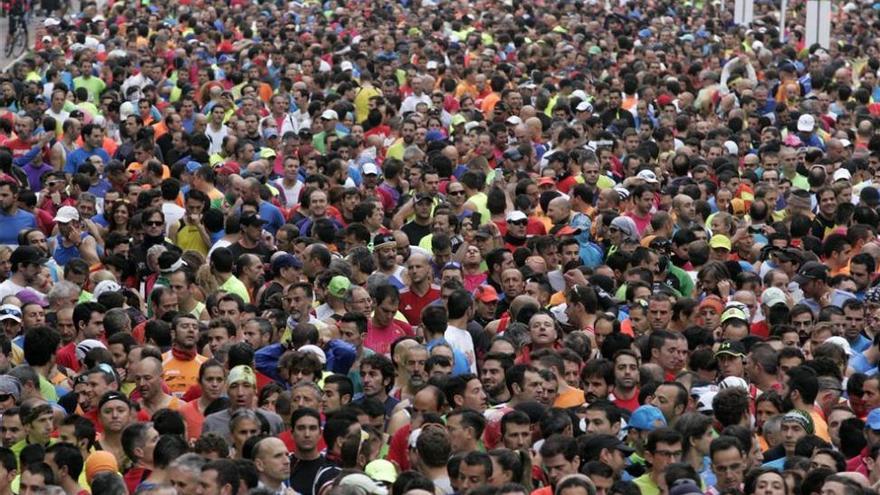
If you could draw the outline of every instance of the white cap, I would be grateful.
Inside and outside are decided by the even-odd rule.
[[[78,212],[75,207],[69,206],[62,206],[57,212],[54,221],[58,223],[68,223],[72,221],[79,221],[80,218]]]
[[[518,210],[515,210],[507,214],[506,221],[509,222],[514,222],[523,220],[527,220],[528,217],[522,212]]]
[[[588,112],[592,113],[593,109],[593,107],[590,103],[586,101],[582,101],[577,105],[576,110],[579,112]]]
[[[815,120],[813,116],[809,114],[804,114],[799,117],[797,124],[797,130],[801,132],[813,132],[815,125]]]
[[[516,116],[511,116],[506,119],[506,123],[512,125],[518,125],[522,123],[522,119],[520,117]]]
[[[379,175],[379,171],[377,166],[375,164],[371,163],[367,163],[362,166],[362,174],[365,175]]]
[[[580,101],[585,102],[590,99],[589,98],[585,91],[580,89],[578,89],[571,92],[570,98],[572,99],[576,98],[582,100]]]
[[[345,60],[347,61],[343,61],[340,65],[340,70],[345,71],[353,70],[353,64],[349,61]]]
[[[697,411],[701,413],[707,413],[713,411],[712,407],[712,403],[714,399],[717,394],[717,391],[708,391],[701,394],[698,399],[697,404]]]
[[[97,284],[92,292],[95,300],[101,295],[106,292],[118,292],[122,290],[122,287],[116,282],[112,280],[104,280]]]
[[[650,170],[643,170],[637,174],[637,177],[649,183],[655,184],[659,182],[654,172]]]
[[[106,349],[106,347],[101,341],[94,339],[85,339],[76,345],[75,350],[76,357],[78,361],[82,362],[86,355],[92,350],[96,348],[102,348]]]
[[[61,21],[57,19],[53,18],[46,18],[43,23],[44,27],[52,27],[57,26],[61,24]]]
[[[321,119],[328,120],[338,120],[338,115],[335,111],[331,109],[326,109],[321,115]]]
[[[438,69],[438,64],[435,60],[431,60],[426,63],[426,70],[434,70]]]
[[[326,355],[323,350],[319,347],[315,345],[311,344],[307,344],[300,347],[297,351],[303,352],[307,352],[315,354],[319,359],[322,364],[326,364],[327,360]]]
[[[724,146],[726,149],[729,155],[734,155],[734,156],[738,155],[739,150],[738,145],[734,142],[729,140],[724,142]]]
[[[749,390],[749,385],[743,378],[734,376],[730,376],[722,380],[719,384],[719,389],[722,389],[736,387],[741,388],[747,391]]]
[[[847,148],[852,146],[852,142],[850,140],[846,139],[839,139],[839,141],[844,148]]]
[[[761,304],[771,307],[777,304],[782,303],[787,304],[787,299],[785,294],[780,288],[776,287],[769,287],[762,292],[761,299]]]
[[[840,180],[844,180],[848,181],[852,179],[851,173],[845,168],[840,168],[833,173],[833,182],[836,182]]]
[[[465,132],[469,132],[473,129],[480,126],[480,123],[475,121],[470,121],[466,123],[465,124]]]
[[[853,354],[852,348],[846,339],[840,336],[834,336],[825,340],[825,343],[829,343],[835,345],[839,347],[844,351],[847,356],[852,356]]]

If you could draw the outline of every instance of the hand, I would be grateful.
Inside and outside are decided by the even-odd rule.
[[[201,221],[202,215],[199,213],[194,213],[196,214],[191,214],[187,215],[189,224],[198,225],[202,222]]]
[[[573,269],[566,272],[563,276],[566,283],[569,287],[576,285],[589,286],[589,283],[581,270]]]
[[[718,282],[717,287],[720,297],[725,301],[730,295],[732,284],[729,279],[725,279]]]
[[[49,196],[51,200],[54,205],[59,205],[61,202],[61,193],[56,191],[49,194]]]
[[[75,245],[79,245],[81,242],[81,238],[80,229],[71,227],[68,231],[65,237],[69,242]]]

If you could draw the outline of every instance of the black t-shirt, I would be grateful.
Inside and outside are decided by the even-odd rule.
[[[315,495],[314,490],[314,485],[317,475],[322,468],[336,465],[331,461],[328,460],[323,455],[313,460],[301,460],[292,455],[291,465],[290,487],[298,493],[302,495]]]
[[[431,233],[431,224],[422,226],[413,221],[404,225],[401,229],[407,236],[411,246],[418,246],[421,239]]]
[[[261,242],[254,248],[245,248],[238,242],[237,242],[229,246],[229,248],[236,260],[243,254],[253,254],[259,257],[263,263],[267,263],[273,253]]]

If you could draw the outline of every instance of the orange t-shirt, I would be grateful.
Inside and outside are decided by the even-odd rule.
[[[208,358],[197,354],[194,359],[187,361],[181,360],[172,355],[172,351],[167,351],[163,356],[163,379],[168,386],[172,395],[180,398],[190,387],[198,382],[199,370],[201,366]]]
[[[568,408],[582,406],[585,402],[585,398],[583,390],[575,388],[571,388],[571,389],[558,395],[554,403],[554,407],[563,408]]]
[[[201,435],[204,419],[204,413],[198,409],[199,399],[196,399],[183,405],[179,410],[186,424],[187,436],[188,440],[193,440],[198,439]]]

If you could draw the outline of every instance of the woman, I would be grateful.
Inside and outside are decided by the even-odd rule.
[[[134,212],[132,207],[128,200],[120,199],[111,203],[105,213],[105,217],[108,223],[107,227],[102,229],[101,233],[103,238],[106,238],[109,233],[116,232],[125,235],[129,234],[129,224]]]
[[[489,482],[490,486],[500,487],[508,483],[520,483],[526,488],[527,492],[531,490],[531,461],[529,455],[523,451],[515,451],[503,448],[493,450],[488,453],[492,462],[493,470]]]
[[[675,428],[682,436],[683,453],[682,461],[688,463],[701,477],[707,486],[715,486],[715,476],[711,469],[709,460],[710,446],[714,436],[714,431],[712,427],[713,417],[697,412],[683,414],[675,424]]]
[[[716,295],[724,302],[730,294],[732,285],[730,273],[725,264],[717,261],[708,261],[699,271],[697,277],[697,288],[700,300],[710,295]]]
[[[210,359],[200,365],[198,380],[202,393],[200,397],[185,404],[179,410],[187,425],[188,438],[193,441],[201,436],[205,410],[211,403],[225,394],[225,384],[226,378],[225,367],[218,360]]]
[[[122,430],[132,422],[132,404],[126,396],[116,391],[109,391],[102,396],[98,404],[98,413],[99,425],[103,431],[101,438],[98,442],[100,450],[111,452],[118,461],[121,468],[125,467],[129,462],[122,445]]]
[[[744,486],[744,493],[747,495],[786,495],[788,492],[788,484],[784,476],[773,468],[760,468],[749,472],[746,476]]]
[[[232,441],[234,452],[233,459],[239,459],[243,458],[242,451],[245,443],[248,439],[261,433],[261,422],[255,411],[248,409],[240,409],[232,414],[230,421],[230,436]]]
[[[778,392],[771,390],[760,394],[755,401],[755,424],[756,430],[759,434],[758,439],[763,451],[766,451],[769,447],[768,443],[763,434],[762,428],[767,420],[775,416],[782,414],[784,410],[782,399]]]

